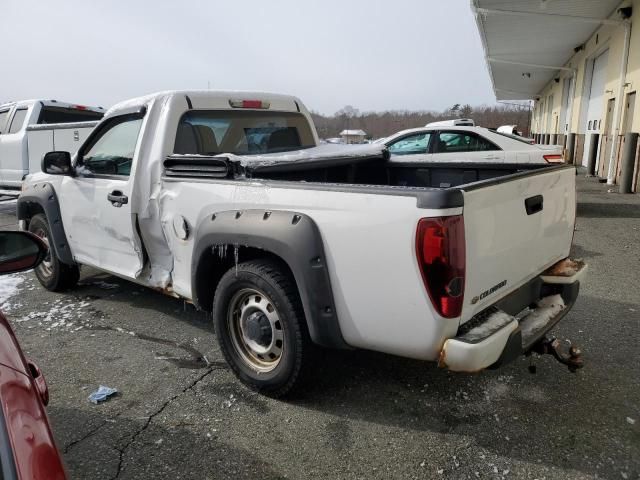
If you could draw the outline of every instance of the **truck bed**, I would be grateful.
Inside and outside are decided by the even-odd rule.
[[[514,175],[568,167],[555,164],[518,164],[463,162],[438,162],[428,163],[406,162],[390,159],[387,151],[377,146],[350,147],[330,145],[281,154],[254,156],[219,155],[214,156],[192,155],[170,155],[165,162],[165,174],[175,177],[194,178],[241,178],[311,183],[370,186],[415,187],[433,189],[445,189],[464,186],[468,187],[479,182],[493,181]]]
[[[172,211],[187,211],[190,204],[184,198],[215,198],[216,210],[273,209],[291,208],[312,218],[322,232],[327,251],[332,252],[333,283],[349,300],[349,306],[337,304],[345,338],[350,345],[418,358],[434,358],[440,350],[438,335],[451,336],[457,329],[496,302],[521,288],[569,253],[575,215],[575,169],[569,165],[452,163],[422,164],[390,161],[385,151],[360,150],[359,155],[313,158],[309,148],[305,154],[311,158],[291,161],[291,156],[280,163],[273,154],[268,161],[249,161],[232,156],[205,156],[171,155],[165,161],[164,188],[170,193]],[[466,273],[462,311],[457,319],[442,323],[434,321],[427,327],[423,299],[427,297],[416,263],[416,226],[420,218],[463,215],[466,250]],[[187,283],[183,287],[178,279],[184,274],[174,269],[174,288],[188,292]],[[399,328],[390,332],[385,326],[385,318],[392,319]],[[204,204],[194,219],[213,213]],[[380,276],[379,267],[391,268],[392,276]],[[404,318],[398,318],[393,306],[403,305]],[[514,307],[526,308],[529,298],[524,297]],[[177,242],[171,249],[182,248]]]

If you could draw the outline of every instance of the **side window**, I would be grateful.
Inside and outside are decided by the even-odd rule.
[[[439,132],[435,144],[434,153],[455,153],[462,152],[485,151],[499,150],[499,148],[491,142],[473,133],[462,131],[456,132]]]
[[[115,119],[102,130],[82,156],[79,162],[89,173],[98,174],[118,175],[129,176],[139,132],[142,124],[142,118],[128,116]]]
[[[9,112],[9,110],[2,110],[4,111],[0,111],[0,134],[1,134],[5,133],[5,129],[8,118]]]
[[[27,114],[27,109],[20,109],[15,111],[8,133],[10,134],[19,132],[22,128],[26,118]]]
[[[419,134],[410,135],[402,138],[388,145],[389,152],[394,155],[425,154],[427,151],[431,134],[429,133],[417,133]]]

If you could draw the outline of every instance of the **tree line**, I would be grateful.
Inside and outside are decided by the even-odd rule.
[[[503,104],[491,106],[483,105],[475,107],[468,105],[456,104],[442,112],[432,111],[408,111],[402,110],[378,112],[361,112],[349,104],[331,116],[327,116],[314,112],[310,112],[314,121],[320,138],[327,138],[338,137],[340,132],[345,129],[363,129],[367,134],[367,138],[374,139],[388,136],[398,131],[410,128],[420,127],[430,122],[459,118],[472,118],[476,125],[492,128],[496,128],[502,125],[517,125],[518,130],[522,131],[524,135],[528,135],[530,114],[529,105],[523,104]]]

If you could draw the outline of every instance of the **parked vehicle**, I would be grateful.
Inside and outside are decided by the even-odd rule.
[[[0,311],[0,478],[7,480],[17,479],[32,480],[61,480],[66,478],[61,457],[56,447],[45,409],[49,399],[48,388],[44,377],[35,363],[25,357],[15,336],[6,318]],[[46,245],[36,236],[27,232],[0,231],[0,274],[12,273],[31,269],[38,265],[48,253]]]
[[[400,131],[386,138],[383,143],[388,147],[392,155],[392,161],[411,162],[469,162],[514,164],[537,163],[563,163],[562,146],[556,145],[532,145],[528,139],[480,127],[470,127],[452,126],[448,127],[430,126]]]
[[[60,150],[75,152],[104,114],[102,107],[90,107],[65,103],[52,100],[26,100],[0,105],[0,189],[9,190],[3,193],[12,193],[11,190],[19,190],[23,179],[28,173],[40,171],[42,156],[49,151]]]
[[[458,119],[454,119],[439,121],[431,122],[426,124],[425,127],[439,127],[462,126],[475,126],[475,122],[471,119],[464,119],[460,118]]]
[[[521,137],[523,135],[517,129],[517,125],[504,125],[499,127],[495,130],[499,133],[502,133],[510,135],[519,136]]]
[[[257,93],[219,92],[165,92],[123,102],[110,110],[72,159],[68,152],[48,152],[43,161],[43,173],[29,176],[17,204],[20,226],[40,236],[51,246],[50,261],[35,271],[43,287],[56,291],[73,287],[78,279],[80,265],[88,265],[194,303],[197,307],[213,313],[218,342],[233,371],[246,385],[276,397],[289,391],[312,359],[312,344],[336,348],[360,348],[431,361],[455,371],[477,371],[529,352],[574,304],[584,268],[564,276],[543,272],[569,255],[575,219],[575,170],[572,166],[525,163],[516,165],[442,164],[435,162],[389,162],[385,145],[320,145],[308,110],[296,97]],[[248,136],[267,135],[259,150],[249,150]]]

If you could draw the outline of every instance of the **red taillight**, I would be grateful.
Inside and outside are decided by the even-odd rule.
[[[77,110],[83,110],[81,111],[87,110],[87,107],[83,105],[74,105],[74,107],[73,108]]]
[[[229,102],[230,106],[234,108],[262,109],[268,109],[270,106],[270,102],[266,101],[258,100],[242,100],[230,99]]]
[[[546,155],[543,155],[543,158],[549,163],[562,163],[563,161],[563,156],[560,154],[550,154]]]
[[[416,252],[423,279],[431,301],[438,313],[445,318],[454,318],[460,316],[463,304],[465,280],[465,248],[464,225],[462,215],[421,219],[418,224],[416,239]]]

